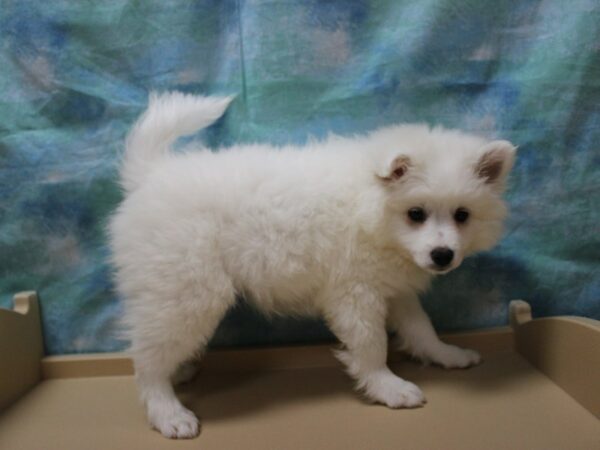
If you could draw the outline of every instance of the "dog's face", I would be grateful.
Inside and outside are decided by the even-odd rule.
[[[411,257],[416,265],[433,274],[447,273],[459,266],[465,257],[475,252],[491,248],[499,239],[506,210],[502,197],[506,178],[514,162],[515,147],[507,141],[495,141],[487,143],[478,138],[451,131],[436,129],[432,130],[424,129],[428,132],[415,141],[411,147],[390,153],[378,175],[386,193],[386,226],[394,242]]]

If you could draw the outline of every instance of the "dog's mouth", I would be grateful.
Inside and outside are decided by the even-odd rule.
[[[433,265],[431,265],[426,268],[426,270],[432,274],[437,275],[444,275],[448,273],[454,269],[456,267],[450,266],[452,265],[445,267],[441,268],[437,266]]]

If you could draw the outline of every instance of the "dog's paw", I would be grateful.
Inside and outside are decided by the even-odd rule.
[[[431,357],[432,362],[438,364],[447,369],[456,368],[466,368],[481,363],[481,357],[479,353],[473,350],[460,348],[452,345],[445,345],[442,350],[441,350]]]
[[[149,419],[152,427],[159,431],[163,436],[173,439],[187,439],[196,437],[199,433],[199,421],[193,413],[182,406],[173,410],[167,411],[157,411],[149,412]]]
[[[369,378],[365,386],[365,394],[373,401],[384,404],[391,408],[412,408],[422,406],[426,401],[424,395],[417,385],[390,374],[377,375]]]

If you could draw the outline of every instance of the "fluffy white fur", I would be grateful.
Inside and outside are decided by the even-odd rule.
[[[322,315],[345,348],[337,354],[361,389],[370,400],[395,408],[420,406],[426,401],[419,387],[395,375],[386,365],[387,340],[386,327],[401,337],[400,347],[420,359],[447,367],[466,367],[480,362],[479,354],[440,342],[417,297],[427,288],[432,274],[446,272],[458,266],[465,256],[492,247],[500,235],[506,209],[501,197],[506,176],[512,166],[515,148],[506,141],[491,142],[456,131],[411,124],[385,128],[365,136],[344,138],[336,136],[299,148],[262,145],[237,146],[214,153],[205,149],[174,154],[170,147],[178,137],[207,126],[223,114],[231,98],[215,98],[170,93],[151,96],[149,107],[129,135],[122,170],[122,183],[127,195],[111,222],[110,230],[118,289],[125,299],[125,315],[139,390],[152,426],[168,437],[188,438],[198,434],[198,420],[175,397],[171,381],[179,367],[202,351],[239,293],[267,314]],[[432,249],[452,249],[455,258],[443,268],[432,262]],[[409,219],[408,210],[420,207],[427,217],[422,224]],[[458,208],[464,208],[471,214],[465,223],[457,223],[453,216]]]

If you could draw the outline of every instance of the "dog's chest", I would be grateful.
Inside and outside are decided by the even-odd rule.
[[[388,254],[380,254],[380,259],[371,267],[371,280],[382,296],[387,297],[393,297],[402,292],[412,291],[413,292],[422,292],[426,290],[430,283],[431,275],[407,262],[396,254],[392,253]]]

